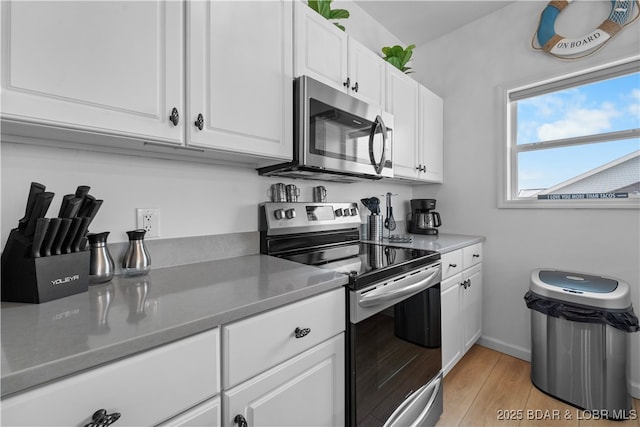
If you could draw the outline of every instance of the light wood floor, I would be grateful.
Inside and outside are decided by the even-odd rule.
[[[444,411],[436,427],[463,426],[520,426],[585,427],[589,426],[640,427],[640,400],[634,399],[633,404],[638,416],[636,420],[614,421],[593,419],[589,414],[555,399],[541,392],[530,382],[530,363],[475,344],[465,356],[447,375],[444,380]],[[557,415],[559,419],[540,419],[545,414],[553,417]],[[513,415],[516,419],[504,420],[502,415]]]

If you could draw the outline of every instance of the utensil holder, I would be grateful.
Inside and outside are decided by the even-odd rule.
[[[381,241],[383,237],[383,221],[381,215],[368,215],[368,239],[374,241]]]
[[[41,303],[87,291],[88,285],[90,254],[88,250],[73,253],[34,258],[29,255],[30,241],[24,237],[18,229],[11,230],[11,232],[2,255],[2,267],[1,300],[8,302]]]

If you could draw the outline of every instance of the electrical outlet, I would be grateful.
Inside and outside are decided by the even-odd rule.
[[[159,208],[136,208],[137,218],[137,229],[144,229],[147,231],[145,237],[160,237],[159,222]]]

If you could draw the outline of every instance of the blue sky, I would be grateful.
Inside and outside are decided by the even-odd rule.
[[[628,129],[640,128],[640,72],[617,78],[523,100],[518,102],[518,125],[517,144],[523,144],[596,134]],[[552,149],[548,150],[522,153],[519,156],[519,189],[547,188],[630,153],[640,149],[640,139],[627,140]]]

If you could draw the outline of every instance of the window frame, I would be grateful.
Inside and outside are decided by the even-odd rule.
[[[516,101],[598,81],[640,71],[640,55],[619,61],[569,74],[566,74],[538,82],[498,88],[499,92],[498,98],[500,105],[499,125],[503,136],[498,155],[501,168],[498,199],[498,208],[534,208],[538,209],[553,208],[573,209],[577,208],[598,209],[640,209],[640,197],[631,197],[626,199],[562,200],[540,200],[532,198],[518,198],[518,153],[548,148],[576,146],[591,142],[603,142],[640,137],[640,129],[634,129],[548,141],[517,145],[517,108]]]

